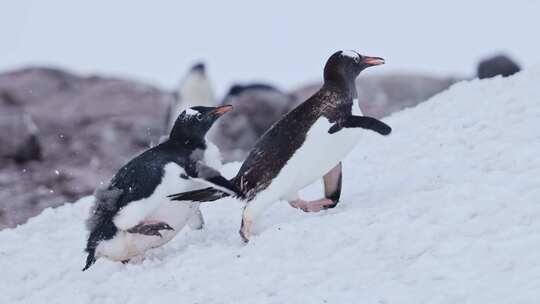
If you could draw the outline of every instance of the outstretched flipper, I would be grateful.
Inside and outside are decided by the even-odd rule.
[[[193,178],[199,179],[217,189],[230,195],[235,195],[239,197],[244,197],[244,194],[232,183],[227,179],[220,174],[220,172],[206,165],[199,161],[193,166],[186,168],[188,175]]]
[[[157,236],[162,237],[160,230],[174,230],[173,228],[166,223],[162,222],[153,222],[151,223],[143,222],[127,230],[127,232],[141,234],[149,236]]]
[[[230,196],[229,194],[220,190],[210,187],[202,189],[173,194],[166,196],[170,199],[176,201],[182,201],[203,202],[208,202],[217,200],[225,197]]]
[[[328,134],[333,134],[339,131],[343,128],[362,128],[374,131],[382,135],[386,135],[390,134],[392,130],[390,126],[379,120],[372,117],[364,116],[356,116],[350,115],[343,123],[337,122],[328,130]]]

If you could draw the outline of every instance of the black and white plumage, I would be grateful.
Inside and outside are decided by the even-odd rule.
[[[338,51],[329,58],[324,69],[324,86],[310,98],[291,111],[275,124],[261,137],[244,162],[236,176],[231,180],[245,195],[245,205],[240,233],[245,241],[249,240],[251,226],[255,218],[265,210],[272,203],[281,199],[286,200],[294,207],[307,211],[318,211],[322,209],[335,206],[339,201],[341,189],[341,161],[356,145],[361,138],[363,131],[356,128],[371,129],[385,136],[391,132],[391,128],[379,120],[362,115],[356,100],[355,78],[367,67],[383,64],[383,58],[363,56],[353,51]],[[207,189],[171,195],[171,199],[182,200],[212,201],[228,195],[218,190],[207,187]],[[323,176],[325,187],[325,198],[312,202],[302,201],[298,195],[298,191]]]
[[[229,105],[218,107],[192,107],[182,112],[177,119],[168,140],[144,152],[130,161],[116,173],[109,184],[96,190],[95,195],[96,200],[87,223],[89,234],[86,250],[88,254],[86,265],[83,270],[87,269],[101,256],[117,261],[125,261],[142,254],[148,249],[160,246],[169,241],[187,224],[194,228],[202,228],[203,219],[197,204],[172,202],[165,197],[173,191],[186,191],[203,188],[209,184],[229,194],[240,194],[239,190],[216,170],[222,165],[217,148],[205,140],[205,135],[215,121],[223,114],[233,109]]]

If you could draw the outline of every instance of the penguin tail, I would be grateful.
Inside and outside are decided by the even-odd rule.
[[[166,196],[171,199],[169,200],[178,201],[205,202],[209,202],[213,201],[229,196],[229,194],[220,190],[210,187],[202,189],[173,194]]]
[[[87,250],[88,254],[86,261],[86,263],[83,269],[82,270],[83,272],[90,268],[96,261],[95,253],[95,249],[89,249]]]

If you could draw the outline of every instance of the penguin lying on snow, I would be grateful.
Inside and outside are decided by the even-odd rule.
[[[255,218],[274,202],[281,199],[287,200],[291,206],[310,212],[335,207],[340,199],[342,174],[341,161],[355,146],[362,136],[362,131],[355,128],[369,129],[384,135],[390,134],[391,128],[382,122],[374,118],[363,116],[357,103],[357,92],[355,86],[355,79],[364,68],[384,64],[383,58],[363,56],[353,51],[338,51],[329,58],[324,69],[324,83],[321,89],[310,98],[291,111],[275,124],[261,137],[244,162],[236,176],[230,181],[246,195],[243,199],[247,204],[244,209],[240,233],[246,243],[250,236],[250,229]],[[209,188],[201,190],[169,195],[174,200],[182,200],[203,202],[215,200],[230,195],[218,189]],[[299,198],[298,191],[313,182],[323,176],[326,197],[312,202],[307,202]]]
[[[171,240],[187,223],[193,228],[202,228],[203,220],[197,203],[183,204],[166,199],[166,195],[174,191],[187,191],[202,188],[209,184],[230,195],[241,195],[239,190],[218,172],[215,168],[221,165],[218,149],[205,140],[206,133],[219,117],[233,108],[227,105],[219,107],[193,107],[182,112],[177,119],[168,140],[144,152],[126,164],[112,179],[109,185],[96,191],[96,200],[87,223],[90,232],[86,249],[88,256],[83,271],[87,269],[101,256],[117,261],[126,261],[135,256],[141,255],[148,249],[160,246]]]

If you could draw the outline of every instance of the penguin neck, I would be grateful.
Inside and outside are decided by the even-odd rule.
[[[343,93],[354,98],[357,96],[356,86],[355,83],[355,79],[353,78],[335,77],[325,77],[324,84],[325,87],[329,89]]]
[[[186,146],[195,149],[199,148],[200,149],[206,149],[206,145],[207,146],[205,137],[197,138],[189,137],[181,135],[175,134],[174,133],[174,137],[172,133],[169,139],[169,142],[174,145]]]

